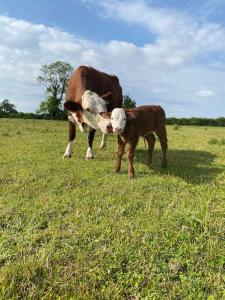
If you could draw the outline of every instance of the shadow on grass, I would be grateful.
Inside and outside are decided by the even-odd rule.
[[[159,150],[154,150],[153,155],[153,160],[151,168],[157,173],[170,175],[181,178],[187,182],[194,184],[208,183],[213,182],[215,178],[219,173],[223,172],[223,168],[220,168],[213,166],[213,162],[216,157],[216,155],[206,151],[184,150],[177,150],[170,149],[167,156],[168,160],[168,169],[161,169],[161,162],[162,152]],[[146,164],[147,150],[141,149],[136,149],[135,161],[137,162]]]

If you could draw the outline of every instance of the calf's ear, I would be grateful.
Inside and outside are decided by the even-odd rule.
[[[79,110],[82,111],[82,107],[79,103],[72,101],[66,101],[64,104],[64,108],[70,111],[74,112]]]
[[[133,112],[128,110],[128,111],[125,112],[126,114],[127,119],[134,119],[135,118],[135,114]]]

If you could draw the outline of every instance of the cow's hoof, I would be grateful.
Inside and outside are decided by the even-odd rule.
[[[71,154],[67,154],[63,156],[64,159],[68,159],[72,157],[72,155]]]
[[[93,151],[89,146],[86,153],[86,160],[90,160],[94,158]]]
[[[130,179],[134,179],[134,175],[128,175],[129,180]]]

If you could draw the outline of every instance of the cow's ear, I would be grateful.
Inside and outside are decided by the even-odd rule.
[[[82,107],[79,103],[72,101],[66,101],[64,104],[64,108],[70,111],[74,112],[79,110],[82,111]]]
[[[104,118],[110,118],[111,116],[111,112],[100,112],[99,115]]]
[[[104,101],[105,99],[106,105],[109,105],[112,100],[113,100],[114,96],[112,92],[108,92],[101,96],[101,97]]]

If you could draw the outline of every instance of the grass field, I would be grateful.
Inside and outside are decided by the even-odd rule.
[[[62,157],[67,143],[67,122],[56,121],[0,119],[0,243],[0,282],[1,290],[0,299],[168,299],[225,299],[224,269],[225,265],[225,228],[224,224],[225,210],[225,146],[223,142],[225,137],[225,128],[181,127],[168,126],[169,149],[168,154],[168,170],[160,170],[161,154],[157,141],[151,170],[145,164],[145,156],[146,152],[143,141],[139,142],[134,165],[137,176],[134,180],[127,179],[127,162],[123,160],[121,175],[113,174],[116,137],[110,135],[106,151],[98,149],[101,137],[99,132],[96,137],[94,150],[96,158],[90,161],[84,160],[86,149],[86,135],[78,133],[72,159],[63,161]]]

